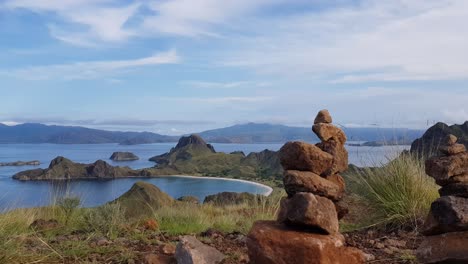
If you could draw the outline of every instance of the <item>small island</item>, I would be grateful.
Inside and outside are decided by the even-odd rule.
[[[0,162],[0,166],[36,166],[40,165],[40,162],[37,160],[33,160],[35,161],[24,161],[6,162]]]
[[[140,158],[131,152],[115,152],[111,155],[110,159],[114,161],[132,161],[137,160]]]

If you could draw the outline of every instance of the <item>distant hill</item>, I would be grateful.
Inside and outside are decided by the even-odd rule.
[[[250,123],[247,124],[236,125],[224,128],[205,131],[198,134],[209,142],[216,143],[268,143],[285,142],[295,140],[300,140],[316,142],[320,140],[312,133],[311,128],[299,127],[292,127],[281,125]],[[402,128],[351,128],[341,127],[347,135],[349,141],[366,141],[389,142],[411,142],[423,135],[424,130],[418,130]]]
[[[145,144],[167,142],[177,142],[180,136],[170,136],[147,132],[130,132],[108,131],[75,126],[63,126],[47,125],[32,123],[27,123],[14,126],[7,126],[0,123],[0,143],[41,143],[74,144],[118,143],[125,145]],[[281,125],[268,124],[248,123],[249,124],[236,125],[224,128],[210,130],[199,133],[198,134],[208,142],[213,143],[283,143],[294,140],[301,140],[313,142],[318,140],[311,130],[311,128],[301,127],[293,127]],[[349,128],[343,127],[349,141],[403,142],[410,142],[422,136],[425,131],[400,128]]]
[[[45,143],[68,144],[88,144],[107,143],[136,144],[162,142],[176,142],[178,137],[167,136],[146,132],[127,132],[109,131],[73,126],[63,126],[47,125],[32,123],[19,124],[21,125],[12,126],[0,125],[0,143]]]
[[[185,137],[181,137],[177,145],[167,153],[150,158],[150,160],[157,163],[155,168],[148,170],[152,175],[189,175],[218,176],[228,177],[250,179],[275,179],[280,180],[283,170],[280,164],[278,153],[274,151],[266,150],[259,152],[253,152],[246,156],[241,152],[236,152],[230,153],[216,152],[212,145],[208,144],[198,135],[192,135]]]

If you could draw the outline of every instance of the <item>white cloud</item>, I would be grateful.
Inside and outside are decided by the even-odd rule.
[[[253,37],[240,40],[232,40],[234,48],[226,53],[225,65],[249,68],[261,73],[288,75],[322,76],[341,83],[349,82],[418,80],[447,80],[468,78],[468,26],[468,2],[463,0],[401,0],[392,2],[380,1],[363,1],[360,6],[338,8],[322,12],[313,11],[264,21],[250,22],[255,33]]]
[[[155,54],[151,56],[137,59],[125,60],[92,61],[82,62],[78,62],[67,64],[50,65],[44,66],[35,66],[17,69],[5,70],[0,70],[0,75],[6,75],[28,80],[48,80],[52,79],[65,80],[88,79],[96,79],[115,75],[123,71],[141,67],[146,67],[158,65],[179,63],[180,59],[175,50],[171,50],[169,51]]]
[[[244,16],[251,14],[265,6],[271,6],[284,1],[276,0],[258,0],[254,1],[248,0],[226,0],[222,1],[216,0],[174,0],[170,1],[153,1],[148,6],[158,14],[146,17],[143,24],[145,30],[161,33],[185,36],[218,36],[224,33],[216,31],[218,25],[230,28],[236,28],[236,23],[231,22],[239,20]]]
[[[136,34],[132,30],[125,28],[125,24],[137,11],[141,4],[137,3],[121,6],[115,6],[116,1],[106,0],[39,0],[7,0],[3,7],[10,9],[16,9],[20,8],[27,9],[42,14],[47,14],[52,13],[57,15],[63,20],[59,23],[50,23],[49,29],[52,36],[67,43],[79,46],[95,46],[100,42],[119,42],[124,41]]]

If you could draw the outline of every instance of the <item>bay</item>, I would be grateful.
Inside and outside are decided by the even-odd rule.
[[[26,161],[39,160],[42,164],[38,166],[0,167],[0,211],[21,207],[27,207],[47,205],[52,203],[64,195],[80,196],[83,206],[96,206],[112,200],[119,196],[126,191],[138,180],[147,181],[156,185],[162,190],[175,198],[186,195],[192,195],[197,197],[202,201],[208,195],[225,191],[259,193],[265,193],[270,189],[253,183],[216,179],[174,177],[142,178],[138,179],[134,178],[118,179],[102,181],[85,180],[66,182],[22,182],[11,179],[12,175],[23,170],[38,168],[46,168],[52,159],[58,156],[63,156],[76,162],[85,163],[91,163],[101,159],[115,166],[128,166],[137,169],[154,166],[153,162],[147,161],[150,157],[168,152],[176,143],[158,143],[156,144],[132,145],[128,146],[115,144],[72,144],[68,145],[52,144],[0,144],[0,162]],[[374,166],[384,164],[409,146],[362,147],[347,146],[350,163],[360,166]],[[267,149],[276,151],[280,149],[283,144],[213,144],[217,151],[229,153],[235,151],[243,151],[246,155],[252,152],[257,152]],[[114,151],[131,151],[141,159],[135,161],[116,162],[108,159]]]

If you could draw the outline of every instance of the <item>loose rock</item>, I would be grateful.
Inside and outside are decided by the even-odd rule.
[[[342,198],[344,191],[344,185],[337,182],[338,180],[333,177],[328,178],[324,178],[312,172],[301,171],[293,170],[289,170],[284,172],[284,176],[283,180],[286,191],[290,197],[299,192],[308,192],[323,196],[336,201]]]
[[[338,218],[333,202],[326,198],[303,192],[301,193],[297,193],[290,198],[284,198],[281,200],[280,211],[278,217],[279,222],[287,223],[289,225],[295,225],[304,228],[304,227],[313,228],[317,230],[323,231],[328,234],[332,234],[337,233],[339,229]]]
[[[345,133],[339,128],[331,124],[324,123],[320,123],[318,124],[314,124],[312,128],[312,129],[322,141],[328,141],[332,139],[340,143],[340,144],[344,144],[345,143],[347,139]]]
[[[202,243],[192,236],[183,236],[177,245],[175,255],[178,264],[214,264],[219,263],[226,257],[220,252],[214,248],[206,245]]]
[[[319,111],[314,121],[314,124],[323,123],[332,123],[332,118],[328,110],[324,109],[324,110]]]
[[[421,263],[468,263],[468,252],[467,248],[468,242],[468,232],[449,232],[451,233],[440,234],[442,235],[430,236],[426,237],[416,252],[418,259]]]
[[[288,142],[281,148],[279,152],[280,160],[281,164],[285,170],[291,170],[310,171],[316,174],[320,175],[325,172],[329,170],[333,162],[333,156],[323,151],[319,148],[314,145],[302,142]]]
[[[255,223],[247,237],[247,241],[249,256],[251,263],[260,264],[324,264],[347,263],[363,263],[365,259],[364,253],[356,249],[344,246],[344,238],[341,234],[337,233],[333,235],[326,235],[307,232],[302,232],[288,228],[274,221],[259,221]]]
[[[423,233],[426,235],[434,235],[448,232],[463,231],[468,231],[468,199],[466,198],[451,196],[445,196],[438,199],[432,203],[430,213],[425,223]]]
[[[439,192],[440,196],[456,196],[461,197],[468,198],[468,182],[466,183],[454,183],[446,185],[439,189]]]

